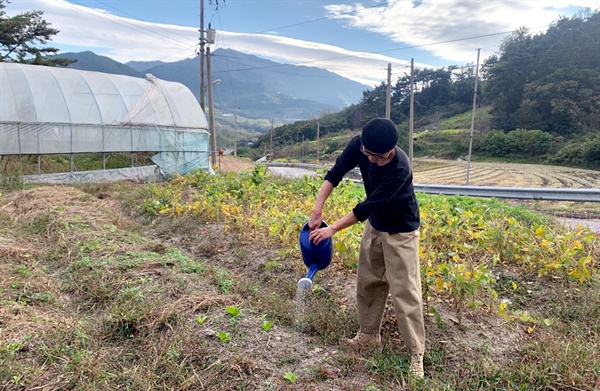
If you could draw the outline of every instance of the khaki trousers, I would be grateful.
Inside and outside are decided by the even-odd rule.
[[[407,233],[401,233],[391,234],[374,229],[367,220],[361,242],[357,274],[357,305],[359,325],[362,332],[370,334],[379,334],[388,294],[391,293],[392,301],[396,315],[400,332],[407,346],[412,354],[423,354],[425,347],[425,336],[419,256],[419,230]]]

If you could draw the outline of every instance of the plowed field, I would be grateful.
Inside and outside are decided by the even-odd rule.
[[[534,187],[571,188],[600,188],[600,171],[588,170],[564,167],[527,164],[480,162],[472,162],[469,171],[469,185],[478,186]],[[468,163],[464,161],[417,160],[414,164],[414,179],[417,184],[429,184],[466,185]]]

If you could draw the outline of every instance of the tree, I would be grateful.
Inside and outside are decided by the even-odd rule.
[[[66,66],[76,61],[62,58],[48,57],[57,53],[59,49],[53,47],[45,46],[59,31],[50,27],[51,24],[42,18],[43,11],[32,11],[20,14],[12,17],[8,17],[5,12],[6,5],[11,3],[7,0],[0,0],[0,62],[11,62],[41,65],[57,66],[56,65]]]
[[[600,41],[598,35],[600,24],[600,13],[586,12],[577,17],[560,19],[550,26],[546,33],[533,36],[523,27],[503,41],[499,54],[486,61],[484,77],[484,93],[486,100],[492,106],[493,124],[496,128],[508,131],[522,126],[532,129],[540,129],[556,135],[569,136],[580,131],[597,131],[597,114],[600,107],[596,98],[600,95]]]

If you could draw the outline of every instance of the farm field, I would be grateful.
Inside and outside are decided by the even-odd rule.
[[[344,341],[356,332],[354,264],[361,227],[349,228],[335,237],[336,251],[331,267],[316,274],[315,288],[299,299],[295,284],[306,272],[297,248],[298,232],[309,211],[318,180],[281,180],[252,168],[243,175],[215,176],[201,174],[156,185],[110,184],[41,187],[2,192],[0,206],[0,389],[11,391],[32,390],[164,389],[183,390],[290,390],[361,391],[416,390],[526,390],[573,389],[591,391],[600,387],[598,336],[600,314],[598,236],[588,230],[567,230],[519,206],[511,207],[496,201],[422,195],[422,270],[427,310],[426,380],[421,382],[407,376],[407,354],[390,305],[386,310],[382,330],[384,345],[382,353],[349,350]],[[336,219],[355,201],[353,193],[342,188],[336,193],[326,218]]]
[[[488,186],[542,188],[600,188],[600,171],[588,170],[575,168],[529,164],[478,162],[471,162],[469,181],[469,185],[476,186]],[[458,161],[422,159],[415,159],[414,170],[414,183],[431,184],[465,185],[468,162],[464,161]]]

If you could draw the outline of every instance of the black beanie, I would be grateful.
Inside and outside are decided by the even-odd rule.
[[[363,128],[361,136],[362,142],[366,149],[372,152],[380,154],[388,152],[394,148],[398,140],[398,133],[396,127],[392,121],[384,118],[374,118],[367,123]]]

